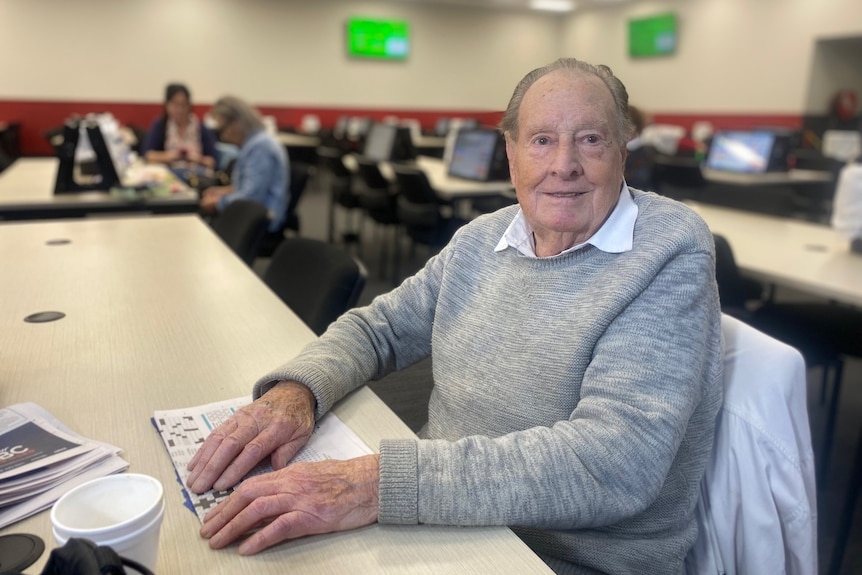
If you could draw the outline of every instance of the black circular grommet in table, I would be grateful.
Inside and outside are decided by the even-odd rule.
[[[44,311],[31,314],[25,317],[23,321],[30,323],[40,323],[49,322],[61,319],[65,317],[65,313],[57,311]]]
[[[0,575],[4,573],[22,571],[34,563],[43,553],[45,546],[41,538],[35,535],[29,534],[9,534],[0,536]]]

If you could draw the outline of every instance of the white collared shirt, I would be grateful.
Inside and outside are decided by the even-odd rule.
[[[590,244],[602,251],[609,253],[622,253],[632,250],[634,227],[638,213],[638,207],[634,202],[627,186],[623,184],[618,202],[608,218],[595,234],[584,242],[562,251],[558,256],[580,249],[586,245]],[[495,251],[499,252],[511,247],[517,250],[522,256],[536,258],[533,232],[522,211],[519,209],[513,220],[507,228],[502,237],[496,246]]]

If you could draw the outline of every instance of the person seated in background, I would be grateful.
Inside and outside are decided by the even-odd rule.
[[[216,214],[233,201],[240,199],[255,201],[265,206],[270,214],[269,232],[277,232],[282,226],[288,202],[288,158],[285,148],[267,132],[257,111],[241,99],[227,95],[217,101],[209,114],[215,123],[218,136],[221,141],[239,146],[239,154],[234,165],[230,185],[209,187],[203,191],[200,206],[202,212],[206,214]]]
[[[162,163],[170,165],[180,162],[186,162],[203,166],[211,169],[215,167],[217,154],[214,134],[201,123],[192,111],[190,92],[184,84],[172,83],[166,87],[165,95],[164,114],[153,121],[147,134],[142,148],[142,152],[146,161],[152,163]]]
[[[245,555],[303,535],[351,529],[374,523],[509,526],[559,573],[679,573],[698,532],[694,512],[722,398],[722,355],[713,240],[707,225],[685,205],[661,196],[627,187],[622,175],[631,130],[625,86],[606,68],[567,58],[530,72],[516,88],[502,120],[511,175],[519,203],[479,217],[459,229],[450,243],[415,275],[365,307],[349,311],[291,361],[260,379],[254,387],[254,401],[212,432],[190,463],[188,485],[193,492],[230,488],[267,456],[276,471],[248,478],[206,516],[200,532],[214,549],[244,538],[237,551]],[[383,440],[377,454],[350,460],[287,464],[311,435],[316,420],[353,389],[431,355],[434,375],[428,422],[418,439]]]
[[[654,150],[651,145],[644,142],[641,137],[644,128],[649,122],[646,114],[641,109],[629,104],[629,116],[634,128],[634,137],[626,145],[628,152],[625,164],[624,177],[627,185],[641,190],[654,191],[655,185]]]

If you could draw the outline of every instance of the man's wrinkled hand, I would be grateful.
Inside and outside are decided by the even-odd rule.
[[[239,410],[228,420],[218,427],[210,434],[188,465],[190,475],[186,484],[194,493],[201,493],[210,489],[225,490],[236,484],[258,463],[270,455],[273,469],[281,469],[307,442],[313,431],[315,402],[314,396],[307,387],[297,382],[280,382],[251,404]]]
[[[379,499],[379,455],[369,455],[345,461],[329,460],[312,463],[302,462],[293,464],[281,470],[248,478],[228,497],[207,514],[200,532],[201,536],[209,539],[210,547],[216,549],[225,547],[251,531],[257,530],[238,547],[240,555],[251,555],[283,541],[309,535],[354,529],[377,522]]]

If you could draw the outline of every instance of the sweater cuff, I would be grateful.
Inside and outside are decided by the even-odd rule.
[[[385,439],[380,442],[380,464],[379,505],[378,522],[382,524],[419,524],[418,511],[418,457],[417,440]]]
[[[339,398],[333,393],[332,386],[328,384],[328,379],[317,370],[282,370],[271,372],[256,382],[253,389],[253,399],[257,399],[280,381],[286,380],[299,382],[307,386],[312,392],[316,400],[315,419],[319,419],[328,412]]]

